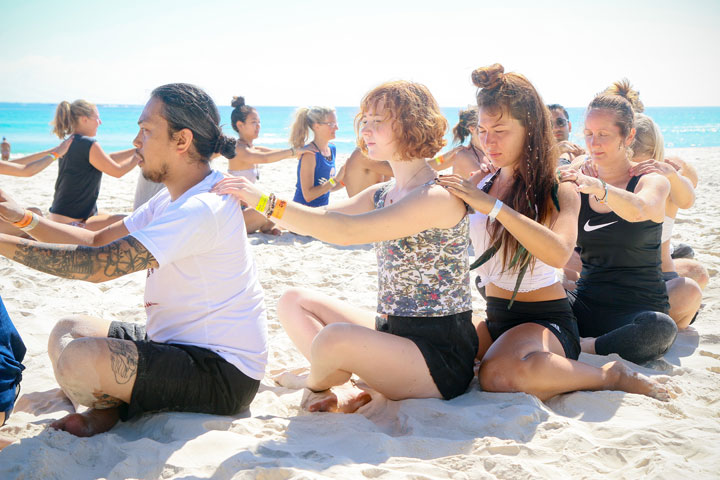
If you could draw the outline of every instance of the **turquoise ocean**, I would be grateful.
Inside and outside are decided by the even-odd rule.
[[[648,107],[645,113],[653,118],[661,128],[667,148],[702,147],[720,147],[720,107]],[[52,135],[50,124],[55,110],[56,104],[22,103],[0,103],[0,137],[6,137],[11,144],[13,157],[50,148],[60,141]],[[96,137],[106,152],[132,148],[132,141],[137,133],[137,121],[143,107],[136,105],[97,105],[102,122]],[[256,107],[261,117],[261,132],[254,144],[280,148],[286,147],[295,107]],[[339,128],[335,142],[339,154],[349,154],[355,147],[354,119],[357,112],[357,107],[337,107]],[[584,108],[568,108],[573,128],[571,140],[583,146],[582,129]],[[448,144],[452,142],[451,128],[458,122],[458,107],[445,107],[441,110],[449,121]],[[236,135],[230,126],[231,106],[220,106],[220,111],[223,127],[228,135]]]

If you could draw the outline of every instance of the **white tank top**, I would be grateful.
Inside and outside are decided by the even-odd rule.
[[[254,168],[243,170],[228,170],[228,174],[238,177],[244,177],[251,181],[252,183],[256,183],[259,177],[257,166],[252,167]]]
[[[675,219],[666,215],[662,226],[661,243],[665,243],[667,241],[671,238],[674,225]]]
[[[482,265],[473,270],[480,276],[479,288],[491,283],[500,288],[514,292],[519,270],[503,271],[502,252],[502,246],[495,255]],[[548,265],[534,257],[518,289],[519,292],[529,292],[555,284],[560,280],[555,268]],[[476,212],[470,215],[470,237],[476,257],[480,256],[492,245],[489,233],[487,229],[488,223],[488,216],[479,212]],[[489,174],[477,185],[481,189],[493,174]]]

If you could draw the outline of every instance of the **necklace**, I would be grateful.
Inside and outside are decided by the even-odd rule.
[[[315,146],[315,147],[323,158],[325,158],[326,161],[331,162],[332,162],[332,151],[331,149],[331,154],[328,156],[324,155],[321,150],[314,141],[311,141],[312,145]]]
[[[411,184],[411,182],[421,171],[425,170],[428,165],[426,164],[423,166],[406,182],[406,186]],[[392,204],[393,204],[394,201],[391,197],[389,203]],[[396,185],[397,187],[397,182]]]
[[[482,161],[478,153],[476,147],[472,143],[471,141],[470,146],[476,158],[478,163],[482,164]]]

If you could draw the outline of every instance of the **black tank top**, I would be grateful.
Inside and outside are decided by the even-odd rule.
[[[607,302],[609,307],[624,309],[628,307],[635,307],[663,312],[667,312],[669,308],[666,286],[661,273],[661,242],[662,224],[648,220],[640,222],[628,222],[613,212],[597,213],[590,208],[588,194],[581,194],[581,207],[578,220],[578,233],[577,244],[581,248],[582,270],[581,277],[577,284],[578,297],[584,297],[592,301]],[[625,189],[633,193],[640,177],[636,176],[631,178]]]
[[[58,168],[58,176],[56,181],[54,197],[50,212],[78,219],[86,219],[96,213],[96,201],[99,194],[102,172],[89,163],[89,153],[95,139],[75,134],[72,143],[67,153],[59,159]]]

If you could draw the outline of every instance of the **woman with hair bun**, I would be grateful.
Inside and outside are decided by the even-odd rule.
[[[470,141],[467,147],[457,150],[451,158],[449,162],[452,167],[452,173],[460,176],[464,178],[469,178],[474,172],[479,171],[488,172],[492,165],[482,151],[481,144],[478,134],[478,124],[477,107],[473,106],[459,112],[459,121],[453,128],[454,142],[460,145],[464,144],[466,138],[469,137]]]
[[[58,104],[53,122],[53,133],[62,139],[69,135],[73,135],[73,141],[66,154],[60,158],[53,202],[48,219],[67,224],[80,224],[91,230],[98,230],[121,219],[123,215],[98,214],[96,202],[99,195],[100,185],[103,173],[119,178],[134,168],[138,162],[134,148],[107,155],[94,138],[101,123],[98,111],[95,105],[85,100],[77,100],[72,103],[64,101]]]
[[[635,138],[635,112],[644,109],[637,93],[625,79],[594,98],[587,109],[584,132],[588,153],[597,171],[597,178],[572,169],[558,172],[559,180],[573,184],[581,196],[577,244],[581,248],[582,272],[575,289],[569,295],[583,340],[581,344],[583,352],[604,355],[614,353],[639,365],[659,358],[670,348],[676,336],[678,326],[668,314],[669,306],[666,286],[661,271],[661,240],[666,201],[670,192],[670,183],[665,176],[633,169],[631,146]]]
[[[336,154],[336,147],[329,143],[335,136],[338,126],[335,110],[331,108],[314,106],[316,107],[303,107],[297,110],[291,129],[290,143],[293,148],[299,149],[304,146],[311,149],[302,155],[298,163],[296,190],[293,201],[312,207],[324,206],[328,205],[330,192],[338,190],[344,187],[343,177],[344,169],[337,173],[335,164]],[[314,137],[309,144],[305,144],[311,131]]]
[[[599,368],[579,362],[580,346],[576,322],[569,302],[556,270],[565,264],[573,251],[577,234],[577,218],[580,202],[572,185],[555,183],[557,152],[552,134],[549,112],[532,84],[522,74],[506,73],[500,64],[474,70],[472,80],[478,88],[478,134],[483,150],[497,171],[491,174],[479,173],[468,181],[457,175],[440,176],[440,184],[476,210],[471,216],[470,235],[478,258],[472,267],[477,267],[480,274],[479,286],[485,286],[487,295],[486,320],[478,324],[479,349],[476,356],[481,360],[478,376],[482,390],[497,392],[525,392],[546,400],[558,394],[572,391],[613,389],[667,399],[667,393],[653,380],[632,372],[620,362],[611,362]]]
[[[236,96],[232,101],[231,126],[239,135],[236,147],[236,156],[228,161],[228,173],[234,176],[242,176],[254,183],[259,179],[259,173],[257,165],[271,163],[296,156],[296,154],[312,150],[308,148],[275,149],[253,145],[253,141],[259,137],[261,124],[259,115],[256,109],[246,104],[243,96]],[[245,209],[244,216],[248,234],[258,231],[264,233],[280,233],[274,227],[274,223],[252,209]]]
[[[219,194],[233,194],[262,210],[281,225],[295,232],[311,235],[323,241],[343,245],[374,243],[378,260],[378,313],[361,310],[354,306],[311,289],[293,288],[284,294],[278,305],[278,316],[286,331],[299,350],[310,362],[310,374],[304,379],[285,373],[277,380],[287,387],[307,388],[303,406],[309,410],[352,412],[371,399],[369,394],[348,383],[354,372],[373,389],[391,399],[422,398],[452,398],[464,393],[473,377],[474,360],[478,345],[472,319],[468,264],[468,219],[465,204],[436,184],[436,172],[425,162],[444,147],[447,124],[437,103],[424,85],[404,81],[384,83],[370,91],[362,100],[356,123],[359,148],[372,159],[389,161],[395,177],[388,182],[371,186],[351,198],[327,207],[313,208],[267,195],[243,178],[224,179],[214,189]],[[316,126],[318,122],[334,122],[334,115],[319,111],[320,118],[315,117],[316,137],[327,138],[334,125]],[[300,135],[293,144],[305,141]]]

